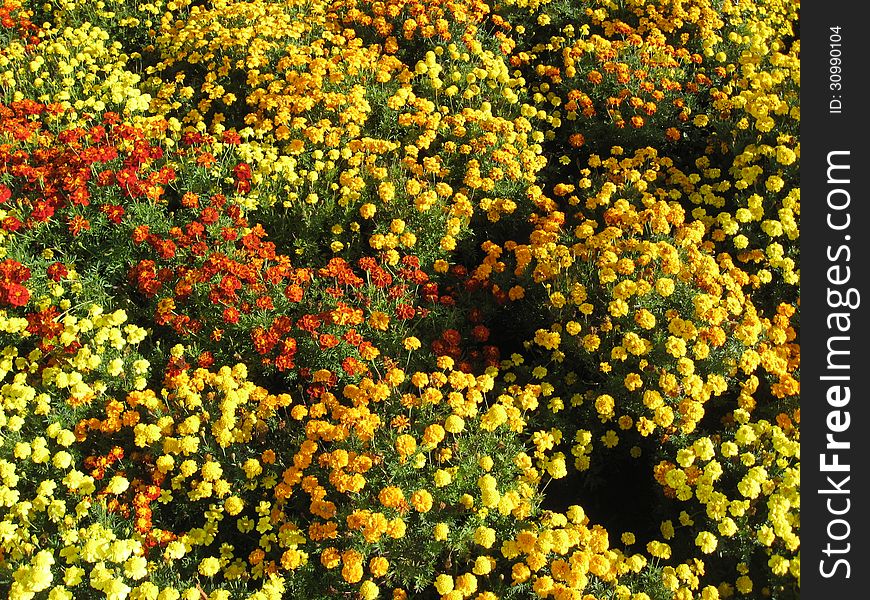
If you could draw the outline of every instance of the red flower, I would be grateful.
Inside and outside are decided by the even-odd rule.
[[[486,326],[482,325],[478,325],[473,328],[472,332],[472,336],[476,341],[480,342],[484,342],[489,339],[490,331]]]
[[[351,329],[346,332],[342,337],[345,341],[351,345],[355,346],[359,346],[363,341],[362,335],[358,333],[355,329]]]
[[[342,368],[349,376],[353,376],[365,372],[366,368],[365,365],[358,360],[352,357],[348,357],[343,360],[341,364]]]
[[[315,315],[307,314],[297,321],[297,327],[307,332],[312,333],[321,325],[321,321]]]
[[[273,299],[269,296],[262,296],[257,299],[255,303],[257,307],[263,310],[270,310],[274,309]]]
[[[461,340],[461,335],[457,330],[453,329],[448,329],[441,335],[442,339],[450,345],[454,346],[459,344]]]
[[[291,302],[298,302],[302,300],[304,292],[303,288],[300,286],[295,284],[291,284],[286,287],[284,291],[285,297]]]
[[[135,227],[132,233],[131,237],[132,241],[136,244],[140,244],[148,239],[150,233],[150,229],[148,225],[140,225]]]
[[[197,360],[197,362],[200,367],[207,368],[214,364],[215,360],[211,352],[207,351],[201,353]]]
[[[416,312],[415,308],[411,305],[407,304],[400,304],[396,309],[396,314],[399,319],[406,320],[413,318]]]
[[[59,262],[55,262],[47,268],[46,272],[48,277],[57,283],[62,278],[68,275],[68,271],[64,264]]]
[[[198,156],[196,162],[199,167],[209,168],[214,165],[217,161],[213,154],[208,152],[204,152]]]
[[[99,208],[107,217],[109,221],[116,224],[120,224],[126,210],[120,205],[104,204]]]
[[[77,215],[72,218],[68,220],[68,224],[69,230],[73,236],[77,236],[83,231],[90,230],[90,222],[81,215]]]
[[[2,228],[7,231],[11,232],[15,232],[21,229],[23,225],[20,220],[13,216],[7,216],[2,223]]]
[[[20,284],[31,278],[31,271],[21,263],[12,259],[5,259],[0,264],[0,275],[5,281]]]
[[[238,310],[233,307],[226,307],[223,312],[223,318],[226,323],[231,324],[235,324],[239,322],[240,315]]]
[[[239,134],[234,130],[228,130],[223,132],[222,137],[223,143],[230,145],[237,145],[241,143],[241,138]]]
[[[319,344],[321,349],[327,349],[332,348],[336,346],[340,343],[340,339],[335,336],[331,334],[323,334],[319,336]]]
[[[239,182],[250,180],[252,176],[252,172],[250,166],[246,163],[243,162],[236,165],[233,169],[233,173],[236,178]]]
[[[371,282],[377,287],[382,288],[388,286],[392,283],[393,279],[390,273],[379,267],[376,267],[370,271]]]
[[[200,215],[200,219],[203,223],[208,224],[212,224],[216,222],[219,218],[219,214],[217,210],[213,207],[209,206],[204,209]]]
[[[17,307],[25,306],[28,302],[31,294],[27,288],[17,283],[5,283],[0,285],[0,302]]]

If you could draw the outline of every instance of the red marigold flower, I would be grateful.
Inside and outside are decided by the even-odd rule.
[[[416,312],[416,310],[414,306],[407,304],[400,304],[396,309],[396,314],[399,319],[406,320],[413,318]]]
[[[208,168],[212,167],[217,161],[213,154],[208,152],[204,152],[198,156],[196,161],[197,165],[201,167]]]
[[[250,167],[247,163],[241,162],[236,165],[233,169],[233,173],[236,178],[239,182],[246,181],[250,180],[252,176],[252,171]]]
[[[150,234],[150,227],[147,225],[140,225],[135,227],[131,235],[131,238],[134,243],[138,245],[147,240]]]
[[[363,373],[366,369],[364,364],[363,364],[358,360],[352,357],[347,357],[342,361],[341,365],[343,370],[350,376],[352,376]]]
[[[223,143],[231,145],[237,145],[241,143],[241,136],[234,130],[228,130],[223,132],[222,137]]]
[[[15,232],[21,229],[23,225],[20,220],[13,216],[7,216],[2,223],[2,228],[7,231],[11,232]]]
[[[310,314],[307,314],[297,321],[297,327],[307,332],[312,333],[321,325],[321,320],[315,316]]]
[[[327,349],[332,348],[336,346],[340,343],[340,339],[335,336],[331,334],[321,334],[318,341],[321,349]]]
[[[216,208],[210,206],[205,208],[202,212],[200,216],[201,221],[206,224],[212,224],[216,222],[219,218],[219,214]]]
[[[0,302],[17,307],[25,306],[28,302],[30,297],[30,293],[28,289],[18,283],[5,283],[0,285]]]
[[[478,325],[472,329],[472,336],[476,341],[480,342],[484,342],[489,339],[490,331],[486,326],[482,325]]]
[[[188,208],[195,208],[199,206],[199,198],[197,194],[192,192],[186,192],[181,199],[181,203],[183,207]]]
[[[22,283],[31,278],[31,272],[28,267],[17,261],[12,259],[5,259],[0,264],[0,274],[5,281],[13,283]]]
[[[303,288],[300,286],[295,284],[291,284],[286,287],[284,291],[285,297],[291,302],[298,302],[302,300],[304,292]]]
[[[33,208],[30,215],[30,220],[38,222],[46,222],[55,214],[56,206],[52,203],[40,199],[34,202]]]
[[[47,268],[46,272],[48,277],[57,283],[62,278],[68,275],[68,271],[64,264],[59,262],[55,262]]]
[[[344,333],[342,337],[346,342],[354,346],[358,346],[362,343],[363,339],[362,335],[358,333],[355,329],[351,329]]]
[[[388,286],[392,283],[393,279],[392,275],[385,270],[379,267],[376,267],[370,271],[371,283],[380,288]]]
[[[257,298],[255,304],[259,309],[266,310],[270,310],[274,309],[273,299],[269,296],[262,296]]]
[[[360,268],[367,271],[377,268],[377,263],[374,258],[369,256],[365,256],[360,258],[357,263]]]
[[[442,334],[442,338],[447,344],[455,346],[459,344],[461,340],[461,335],[457,330],[453,329],[448,329]]]
[[[208,368],[214,364],[215,360],[213,355],[210,351],[206,351],[201,353],[197,360],[198,365],[204,368]]]

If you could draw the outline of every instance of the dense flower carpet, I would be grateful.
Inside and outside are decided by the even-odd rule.
[[[584,600],[796,599],[800,588],[799,4],[780,0],[0,0],[0,594],[13,600],[535,599]]]

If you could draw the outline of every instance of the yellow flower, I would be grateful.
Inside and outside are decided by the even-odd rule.
[[[655,284],[655,288],[658,294],[665,297],[670,296],[674,292],[675,288],[674,281],[669,278],[659,278]]]
[[[480,526],[475,531],[473,537],[475,543],[485,548],[491,548],[496,539],[496,533],[494,529],[484,526]]]
[[[241,512],[244,507],[244,501],[237,496],[230,496],[224,501],[224,505],[225,509],[229,515],[233,516],[237,515]]]
[[[363,600],[373,600],[379,596],[380,591],[378,587],[375,583],[370,580],[365,580],[361,585],[359,591],[360,598]]]
[[[702,531],[696,536],[695,543],[704,553],[709,554],[716,550],[718,543],[718,541],[715,535],[706,531]]]
[[[388,329],[390,320],[389,315],[380,311],[372,311],[369,318],[369,325],[374,329],[382,331],[386,331]]]
[[[220,569],[220,560],[215,557],[207,557],[200,562],[198,568],[198,572],[205,577],[212,577],[218,573]]]
[[[444,487],[448,485],[452,482],[453,478],[449,471],[442,469],[438,469],[434,475],[434,482],[437,487]]]
[[[390,202],[395,196],[395,187],[392,182],[385,181],[380,183],[378,187],[378,194],[381,199],[385,202]]]
[[[751,579],[746,575],[742,575],[737,579],[735,583],[737,588],[740,593],[746,595],[750,593],[753,589],[753,583]]]
[[[435,579],[434,585],[439,594],[445,595],[453,591],[454,587],[454,582],[452,576],[445,574],[439,574]]]

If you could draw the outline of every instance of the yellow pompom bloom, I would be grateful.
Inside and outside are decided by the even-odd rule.
[[[423,513],[427,512],[432,509],[433,501],[433,497],[427,490],[423,489],[413,492],[410,498],[410,503],[418,512]]]
[[[695,543],[704,553],[709,554],[716,550],[718,543],[718,541],[715,535],[706,531],[702,531],[696,536]]]
[[[207,557],[201,561],[198,567],[198,572],[205,577],[212,577],[218,573],[220,569],[220,560],[215,557]]]

